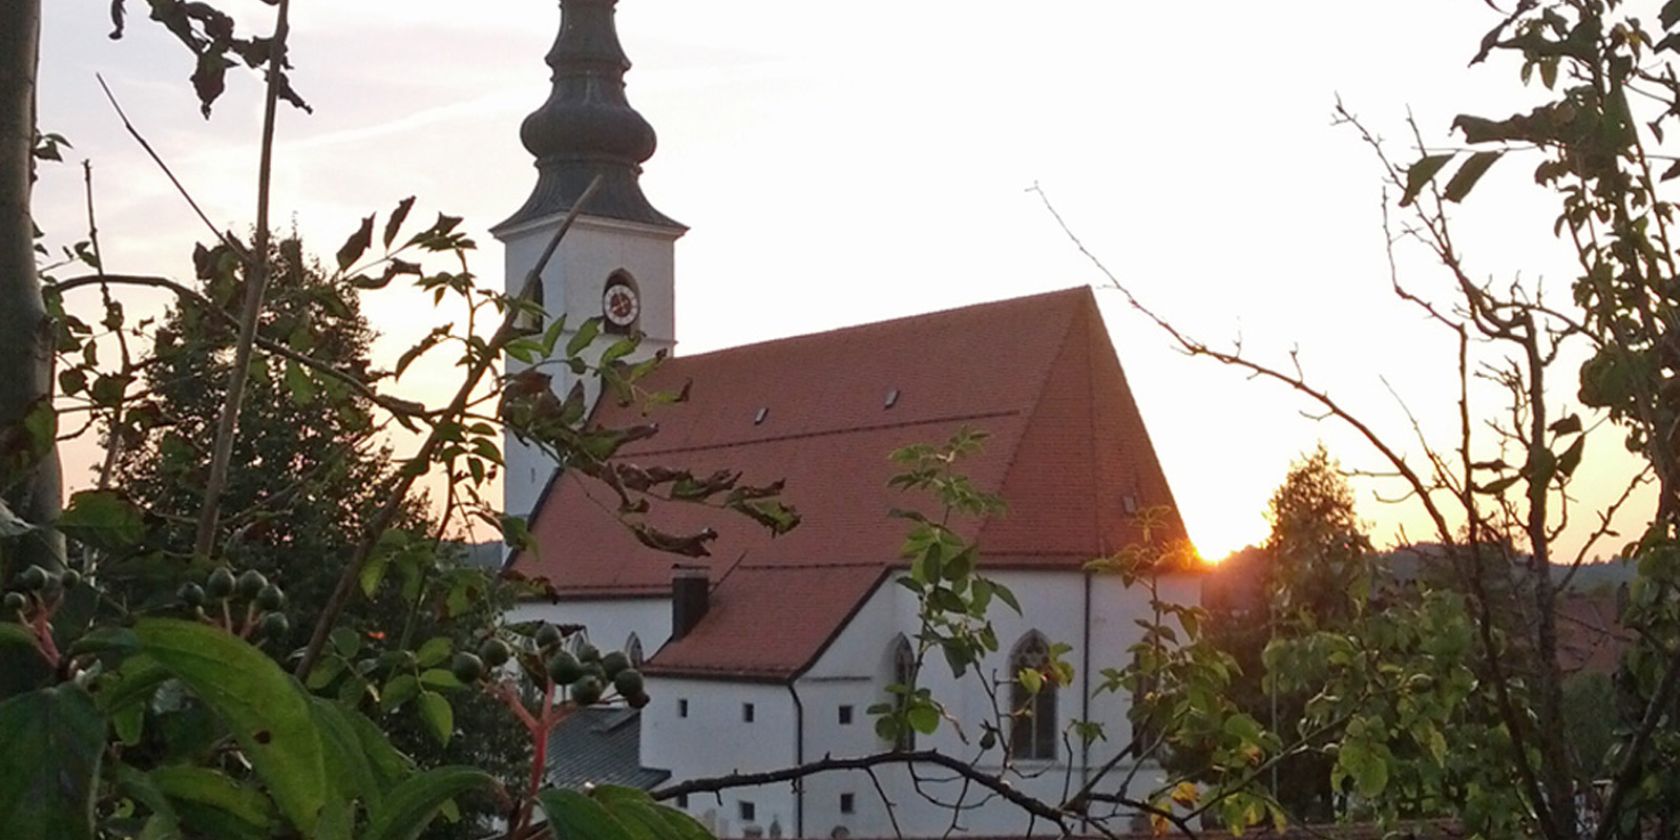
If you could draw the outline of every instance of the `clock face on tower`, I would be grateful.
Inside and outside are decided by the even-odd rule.
[[[640,303],[638,295],[633,286],[622,280],[616,278],[608,282],[603,293],[602,303],[604,319],[609,326],[620,331],[627,331],[635,322],[640,313]]]

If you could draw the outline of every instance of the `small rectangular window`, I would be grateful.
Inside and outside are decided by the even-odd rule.
[[[841,814],[853,814],[855,811],[855,795],[851,793],[844,793],[840,795],[839,805]]]
[[[687,718],[689,714],[689,703],[687,699],[679,698],[677,702],[678,718]]]
[[[753,703],[744,703],[742,706],[742,721],[750,723],[755,721],[755,708]]]
[[[838,721],[840,725],[851,725],[853,718],[853,707],[849,705],[841,705],[838,710]]]
[[[687,809],[689,806],[689,798],[688,794],[679,794],[676,798],[676,806],[681,809]]]
[[[741,800],[738,804],[738,810],[739,818],[742,822],[747,823],[755,822],[756,818],[756,811],[754,803]]]

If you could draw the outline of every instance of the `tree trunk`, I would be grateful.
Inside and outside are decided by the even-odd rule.
[[[33,226],[30,217],[35,121],[35,99],[41,5],[40,0],[3,0],[0,4],[0,442],[21,429],[21,423],[31,410],[52,399],[53,341],[35,265]],[[0,463],[0,496],[15,515],[30,523],[50,522],[57,517],[61,504],[61,472],[55,446],[48,441],[46,455],[21,468],[10,457]],[[63,555],[63,539],[48,532],[38,532],[0,544],[0,580],[31,564],[57,568]]]

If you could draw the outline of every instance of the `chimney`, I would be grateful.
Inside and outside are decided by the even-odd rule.
[[[707,612],[709,604],[709,579],[706,569],[677,567],[672,582],[672,623],[671,640],[676,641],[685,637],[699,622]]]

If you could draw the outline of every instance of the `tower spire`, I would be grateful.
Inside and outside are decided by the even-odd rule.
[[[657,145],[653,127],[627,102],[624,75],[631,65],[620,44],[614,19],[617,0],[561,0],[562,27],[545,60],[552,70],[552,90],[547,100],[524,120],[520,130],[521,141],[536,159],[538,182],[523,206],[499,225],[500,229],[569,210],[593,177],[601,175],[604,183],[584,211],[588,215],[684,230],[684,226],[654,209],[639,186],[640,165],[651,157]]]

